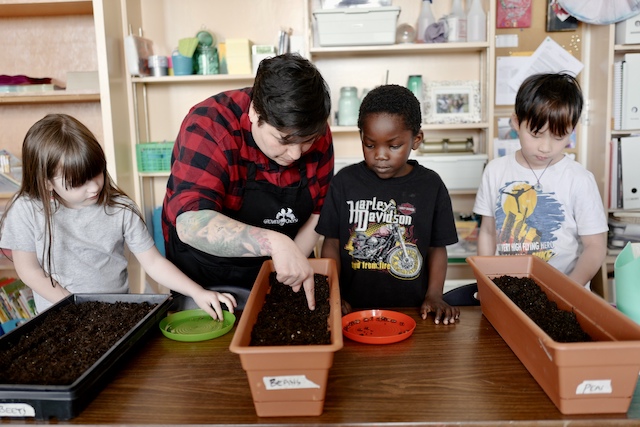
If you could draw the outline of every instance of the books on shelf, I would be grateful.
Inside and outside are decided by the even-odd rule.
[[[16,319],[30,319],[36,315],[36,309],[32,290],[24,284],[21,280],[14,278],[2,278],[0,281],[0,323],[4,323]]]
[[[0,152],[0,194],[13,194],[20,188],[22,177],[22,163],[17,157],[6,150],[2,149]]]
[[[64,89],[61,87],[59,87],[53,84],[28,84],[23,85],[0,85],[0,93],[14,93],[37,92],[43,92]]]

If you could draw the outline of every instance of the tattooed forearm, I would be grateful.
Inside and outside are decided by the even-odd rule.
[[[176,226],[178,235],[183,242],[197,249],[210,254],[223,257],[266,256],[271,255],[271,247],[265,230],[236,221],[218,212],[210,211],[198,211],[186,212],[177,217]]]

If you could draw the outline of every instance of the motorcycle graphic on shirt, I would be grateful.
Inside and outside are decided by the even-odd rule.
[[[403,279],[413,279],[419,276],[423,262],[423,258],[418,249],[416,244],[411,241],[412,220],[411,216],[398,211],[395,201],[386,202],[378,201],[375,198],[371,201],[359,201],[350,205],[351,223],[355,222],[350,238],[345,248],[352,257],[352,268],[387,271],[394,276]],[[411,208],[407,207],[407,211],[413,212]]]

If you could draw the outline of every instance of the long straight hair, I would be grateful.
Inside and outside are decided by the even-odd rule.
[[[139,210],[134,204],[124,203],[120,197],[128,197],[113,181],[107,171],[104,151],[91,131],[83,124],[73,117],[65,114],[48,114],[29,129],[24,139],[22,149],[22,182],[20,188],[8,205],[0,221],[0,233],[2,232],[7,214],[17,199],[23,197],[41,202],[42,212],[45,219],[45,245],[42,256],[45,274],[51,278],[52,267],[53,215],[64,201],[54,192],[48,190],[48,184],[56,177],[61,177],[64,185],[68,188],[78,187],[102,173],[105,185],[98,196],[97,204],[105,208],[118,206],[132,211],[142,218]]]

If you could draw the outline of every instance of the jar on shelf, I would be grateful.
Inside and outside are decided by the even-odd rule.
[[[417,99],[421,102],[423,101],[423,84],[422,75],[409,75],[407,83],[407,88],[415,95]]]
[[[217,48],[213,46],[208,46],[199,44],[196,50],[194,61],[194,70],[195,74],[204,75],[210,75],[219,74],[219,64]]]
[[[359,113],[360,101],[358,97],[358,91],[356,87],[352,86],[341,87],[338,109],[338,126],[355,126],[357,123]]]

